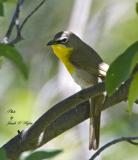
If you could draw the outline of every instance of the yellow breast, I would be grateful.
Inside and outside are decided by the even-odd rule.
[[[72,74],[75,68],[74,67],[70,62],[69,59],[72,53],[73,49],[74,48],[67,48],[62,45],[52,45],[52,50],[53,48],[54,53],[64,64],[70,73]]]

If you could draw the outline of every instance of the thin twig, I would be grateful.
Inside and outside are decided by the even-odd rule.
[[[127,142],[133,145],[138,145],[138,142],[133,142],[132,140],[128,139]]]
[[[138,140],[138,136],[134,137],[123,137],[115,139],[102,146],[98,151],[97,150],[95,154],[93,154],[93,156],[88,160],[93,160],[103,151],[112,145],[116,144],[117,143],[124,142],[124,141],[134,145],[138,145],[138,143],[137,142],[133,142],[133,140]]]
[[[36,8],[33,9],[25,18],[21,24],[20,23],[19,19],[21,8],[24,2],[24,0],[18,0],[18,2],[12,18],[8,29],[6,33],[4,38],[3,39],[1,43],[3,43],[13,45],[17,43],[23,39],[21,33],[24,26],[33,14],[44,4],[46,0],[42,0],[36,7]],[[13,31],[13,29],[16,25],[17,34],[15,38],[9,42],[10,37]]]
[[[36,8],[33,9],[24,20],[21,25],[20,28],[20,32],[21,32],[24,26],[28,20],[40,7],[44,4],[46,0],[42,0],[36,7]]]
[[[17,28],[17,33],[19,30],[19,20],[20,8],[23,4],[24,0],[18,0],[18,2],[16,6],[16,9],[15,10],[12,18],[8,29],[5,35],[4,39],[8,40],[6,41],[8,42],[13,30],[13,29],[16,24]]]
[[[17,32],[17,37],[21,38],[19,37],[21,37],[20,26],[20,22],[19,18],[21,9],[24,2],[24,0],[19,0],[20,4],[19,2],[18,12],[15,23],[16,28]]]
[[[20,25],[18,29],[18,33],[15,39],[14,39],[10,42],[8,43],[12,45],[13,45],[17,43],[23,39],[21,35],[22,30],[24,26],[27,22],[34,14],[45,2],[47,0],[43,0],[36,6],[37,7],[33,9],[26,17]]]

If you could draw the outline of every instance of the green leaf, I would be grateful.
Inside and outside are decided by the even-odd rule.
[[[4,16],[4,8],[3,4],[4,2],[17,3],[17,0],[0,0],[0,16]]]
[[[3,160],[7,160],[6,153],[4,149],[0,148],[0,159]]]
[[[4,0],[4,1],[9,3],[13,3],[17,4],[18,0]]]
[[[6,2],[8,0],[0,0],[0,3]]]
[[[28,156],[25,160],[43,160],[48,158],[52,158],[56,156],[63,151],[61,150],[54,150],[52,151],[37,151]]]
[[[12,2],[17,3],[17,0],[0,0],[0,3],[8,2]]]
[[[16,65],[20,70],[22,74],[23,74],[25,78],[28,78],[28,71],[26,65],[23,60],[22,55],[21,57],[20,53],[16,50],[17,49],[9,45],[1,44],[0,45],[0,56],[3,56],[9,59],[13,62],[15,63],[13,64],[17,64]]]
[[[9,3],[13,3],[17,4],[17,0],[0,0],[0,16],[4,16],[4,8],[3,3],[8,2]]]
[[[3,5],[4,4],[0,3],[0,16],[4,16],[4,12]]]
[[[138,96],[138,72],[136,72],[132,81],[129,89],[128,100],[128,110],[130,114],[132,111],[133,105],[136,100],[137,100]]]
[[[138,41],[134,43],[125,50],[123,54],[121,54],[118,58],[113,61],[109,68],[107,72],[106,81],[106,89],[109,95],[112,95],[115,91],[116,89],[120,87],[121,83],[122,83],[127,80],[132,72],[138,61]]]
[[[138,1],[136,4],[136,12],[138,15]]]

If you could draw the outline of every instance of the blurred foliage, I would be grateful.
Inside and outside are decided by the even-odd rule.
[[[17,3],[17,0],[0,0],[0,16],[4,16],[4,8],[3,4],[4,2]]]
[[[32,123],[51,106],[67,96],[67,90],[62,91],[60,87],[62,78],[67,79],[64,75],[60,76],[60,70],[59,63],[46,44],[57,32],[67,29],[70,22],[70,18],[72,14],[72,10],[74,6],[75,1],[71,0],[70,1],[48,0],[31,18],[26,24],[23,29],[22,35],[24,39],[19,43],[15,45],[16,50],[20,53],[23,58],[24,62],[29,68],[29,75],[28,80],[23,79],[22,76],[14,66],[6,59],[5,59],[0,71],[0,117],[1,115],[0,124],[0,143],[1,145],[5,143],[11,138],[17,134],[17,129],[21,130],[27,127]],[[85,29],[83,39],[97,51],[103,58],[106,62],[110,63],[133,43],[137,41],[138,33],[137,20],[138,22],[138,16],[136,12],[136,0],[94,0],[91,4],[91,9]],[[101,138],[102,144],[117,136],[130,136],[138,134],[137,125],[137,115],[138,111],[135,104],[133,111],[134,113],[130,118],[125,110],[127,103],[121,103],[103,113]],[[53,148],[55,147],[64,148],[64,153],[52,159],[64,159],[68,160],[73,159],[81,159],[86,160],[90,157],[92,153],[88,151],[88,128],[83,128],[87,126],[85,121],[81,126],[78,126],[63,134],[48,144],[43,148]],[[137,148],[128,144],[119,144],[110,149],[102,155],[102,159],[130,159],[137,160]],[[6,32],[16,5],[16,0],[0,1],[0,3],[4,6],[0,12],[2,16],[0,19],[0,37],[3,38]],[[25,1],[20,17],[21,21],[30,13],[41,0],[33,0],[31,1]],[[16,124],[12,125],[8,125],[9,121],[14,123],[16,120]],[[77,25],[79,25],[79,19],[81,19],[81,15],[79,16]],[[11,38],[15,36],[15,30],[11,37]],[[71,82],[67,80],[68,85]],[[83,15],[83,7],[81,13]]]
[[[129,159],[134,160],[136,160],[136,157],[132,155],[137,155],[137,153],[136,146],[131,145],[131,144],[125,142],[123,143],[117,144],[115,147],[115,145],[111,147],[105,152],[104,153],[102,157],[102,160],[118,160],[116,159],[121,160],[131,160]],[[128,152],[129,150],[129,154]]]
[[[0,5],[0,16],[3,16],[4,14],[3,8],[3,4],[1,2]]]
[[[0,149],[0,156],[1,160],[7,160],[6,154],[4,150],[2,149]]]
[[[56,156],[62,152],[62,150],[55,150],[51,151],[37,151],[32,153],[23,160],[39,160],[50,159]]]
[[[47,160],[45,159],[50,159],[57,156],[58,155],[62,153],[62,150],[53,150],[49,151],[37,151],[29,153],[29,155],[24,157],[23,159],[22,155],[17,159],[19,160],[45,160],[43,159]],[[1,160],[7,160],[7,157],[5,151],[2,149],[0,149],[0,156]]]
[[[138,15],[138,3],[136,3],[136,11]]]

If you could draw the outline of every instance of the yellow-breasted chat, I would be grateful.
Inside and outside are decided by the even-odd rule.
[[[85,88],[89,87],[96,84],[100,81],[102,81],[105,79],[106,73],[108,69],[108,64],[104,63],[102,59],[97,53],[94,49],[89,46],[84,42],[76,35],[73,33],[69,31],[65,31],[57,33],[51,41],[49,41],[47,45],[49,45],[52,47],[54,54],[58,57],[60,61],[64,63],[65,66],[76,83],[79,84],[82,89]],[[104,99],[104,94],[102,94],[90,99],[90,117],[89,138],[89,149],[97,149],[99,145],[100,125],[101,109]]]

